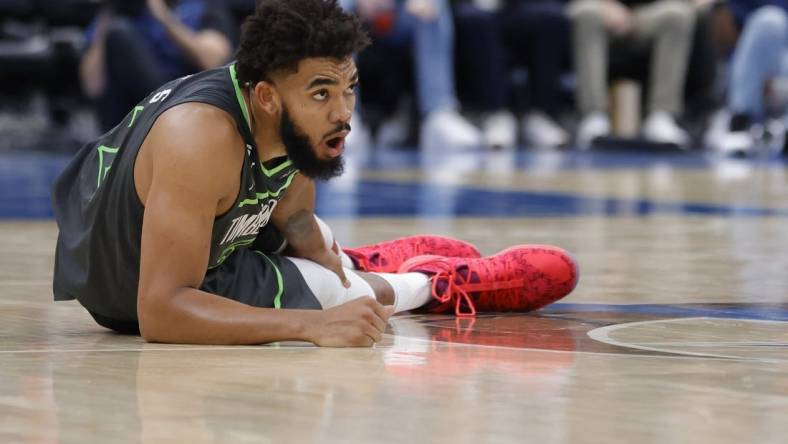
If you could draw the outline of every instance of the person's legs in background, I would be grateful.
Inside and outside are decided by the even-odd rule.
[[[788,14],[781,8],[774,6],[765,6],[752,14],[747,20],[731,61],[731,79],[728,106],[733,115],[734,119],[749,122],[736,122],[738,127],[757,119],[763,118],[765,113],[764,96],[764,88],[768,79],[778,73],[781,63],[781,55],[788,44]]]
[[[610,134],[610,123],[608,115],[607,86],[608,58],[608,35],[604,22],[600,3],[592,0],[572,0],[568,7],[568,12],[572,22],[572,37],[573,57],[577,78],[576,100],[581,119],[577,129],[576,142],[579,149],[588,149],[594,140]]]
[[[131,109],[143,98],[168,80],[165,74],[161,71],[154,55],[146,45],[145,40],[139,36],[133,25],[127,19],[115,18],[110,26],[106,38],[106,51],[105,55],[106,71],[106,88],[102,96],[99,100],[99,120],[103,130],[109,130],[122,120]]]
[[[400,11],[397,20],[404,26],[412,26],[413,36],[414,75],[418,108],[422,118],[422,124],[420,140],[422,147],[438,147],[445,146],[463,148],[478,146],[482,141],[480,131],[459,114],[459,102],[456,95],[454,72],[454,25],[449,2],[445,0],[420,0],[430,3],[434,13],[434,17],[418,16],[408,8],[414,0],[408,0],[399,5]]]
[[[730,79],[726,111],[727,127],[709,141],[710,146],[725,155],[747,154],[755,147],[755,141],[750,129],[753,124],[765,117],[766,108],[764,100],[764,91],[768,81],[780,72],[784,53],[788,47],[788,13],[781,8],[774,6],[764,6],[751,14],[747,19],[733,54],[730,66]]]
[[[556,147],[568,142],[569,134],[556,122],[561,102],[560,91],[560,80],[569,48],[570,22],[564,11],[563,4],[556,1],[531,2],[520,3],[504,10],[502,16],[502,25],[507,51],[514,63],[522,63],[526,66],[528,74],[528,87],[529,109],[522,122],[524,140],[539,147]]]
[[[486,146],[501,148],[510,148],[515,145],[517,136],[517,123],[512,113],[507,108],[507,100],[509,93],[509,65],[502,40],[500,25],[499,11],[481,9],[470,3],[461,3],[455,7],[456,46],[457,65],[462,68],[457,72],[460,76],[460,95],[463,103],[470,104],[472,108],[481,112],[482,116],[481,123],[482,132]]]
[[[723,99],[718,93],[720,76],[719,76],[721,45],[715,41],[714,26],[714,16],[720,6],[713,4],[696,6],[696,18],[684,89],[684,122],[696,130],[700,130],[712,113],[721,107]]]
[[[775,129],[783,132],[777,136],[782,140],[782,146],[777,145],[774,147],[782,150],[783,155],[788,155],[788,148],[785,147],[788,145],[788,44],[782,51],[780,68],[778,76],[772,88],[772,93],[774,96],[774,104],[776,109],[777,117],[775,121],[779,127]]]
[[[410,113],[400,112],[404,92],[413,90],[412,71],[413,61],[409,50],[410,40],[398,41],[371,32],[373,44],[357,56],[357,64],[362,85],[359,91],[356,111],[370,131],[370,136],[374,139],[374,143],[385,146],[395,146],[408,142],[411,137],[409,127]],[[357,131],[360,122],[354,117],[351,134]]]
[[[647,116],[643,124],[643,134],[646,139],[662,143],[671,143],[685,147],[689,142],[689,136],[676,122],[676,118],[683,110],[683,91],[692,41],[695,18],[695,10],[691,4],[678,0],[663,0],[634,9],[634,38],[652,40],[652,58],[650,64],[650,93],[647,102]]]
[[[377,134],[378,143],[401,143],[408,138],[408,124],[396,112],[402,103],[403,90],[413,85],[416,109],[421,121],[421,146],[458,147],[478,146],[481,142],[481,133],[459,114],[459,102],[456,95],[454,73],[454,28],[449,3],[445,0],[397,0],[385,20],[378,20],[373,17],[363,17],[373,40],[373,46],[360,54],[358,62],[364,88],[364,117],[375,128],[379,122]],[[376,119],[366,116],[376,108],[366,104],[372,102],[384,102],[382,114]],[[406,74],[402,72],[404,67],[412,67],[412,72]],[[406,61],[401,58],[403,54],[407,57]]]

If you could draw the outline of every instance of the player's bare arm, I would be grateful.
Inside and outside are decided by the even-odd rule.
[[[388,314],[373,300],[359,302],[333,311],[279,310],[253,307],[199,290],[207,268],[211,228],[214,218],[232,205],[238,190],[238,174],[244,147],[231,119],[221,111],[205,105],[189,104],[175,107],[162,115],[152,129],[140,153],[135,170],[135,180],[140,198],[145,207],[142,235],[141,263],[138,296],[138,314],[141,333],[146,340],[158,342],[216,344],[252,344],[286,340],[304,340],[327,345],[369,345],[380,338]]]
[[[292,250],[289,254],[316,262],[335,272],[346,287],[350,285],[346,277],[338,254],[326,245],[316,220],[314,212],[315,198],[315,185],[312,180],[301,175],[297,175],[294,179],[285,196],[278,204],[272,215],[272,222],[284,236]]]

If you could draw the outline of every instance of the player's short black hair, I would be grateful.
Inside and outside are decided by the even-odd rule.
[[[270,80],[270,75],[278,71],[296,72],[300,61],[306,58],[321,57],[334,58],[340,60],[363,50],[371,42],[356,17],[346,12],[338,5],[337,0],[260,0],[254,13],[243,24],[241,41],[236,57],[236,68],[239,83],[244,84],[248,82],[255,83],[262,80]]]

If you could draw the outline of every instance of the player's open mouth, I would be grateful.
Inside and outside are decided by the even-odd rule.
[[[333,157],[337,157],[343,153],[344,149],[345,137],[343,136],[333,137],[328,139],[325,144],[328,148],[328,155],[333,158]]]

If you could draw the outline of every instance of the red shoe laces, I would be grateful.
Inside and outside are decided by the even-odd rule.
[[[515,276],[514,268],[516,264],[511,260],[494,261],[487,259],[470,261],[466,263],[467,271],[463,276],[458,270],[458,266],[452,264],[444,258],[437,258],[419,265],[430,265],[443,269],[434,273],[432,280],[432,296],[442,303],[448,303],[453,300],[455,304],[455,316],[460,317],[474,317],[476,313],[476,307],[469,293],[521,288],[525,285],[524,279],[520,278],[505,280],[494,280],[496,274],[500,276]],[[439,295],[438,282],[445,283],[444,291]],[[470,282],[473,275],[477,276],[481,282]],[[463,311],[463,302],[465,302],[468,311]],[[483,269],[485,273],[479,273]]]

